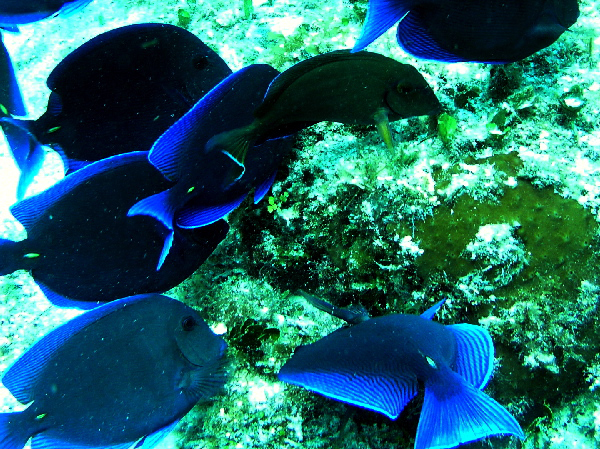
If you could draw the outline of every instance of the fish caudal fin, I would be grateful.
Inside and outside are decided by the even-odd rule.
[[[405,16],[409,10],[405,3],[410,3],[402,0],[370,0],[366,18],[361,35],[353,47],[352,52],[356,52],[362,50],[374,41]]]
[[[21,200],[25,195],[27,189],[42,166],[44,158],[44,151],[43,147],[29,130],[29,125],[30,121],[14,119],[9,117],[3,117],[0,121],[0,126],[3,131],[14,160],[21,172],[16,196],[17,200]]]
[[[19,412],[17,413],[6,413],[0,414],[0,448],[5,449],[22,449],[26,444],[32,434],[28,420],[28,418],[25,413]]]
[[[455,373],[448,368],[442,368],[439,373],[441,379],[434,383],[430,382],[425,385],[425,396],[415,442],[415,449],[438,449],[453,448],[462,444],[475,441],[495,435],[512,435],[522,439],[526,438],[523,431],[514,417],[496,401],[464,380],[461,376]]]

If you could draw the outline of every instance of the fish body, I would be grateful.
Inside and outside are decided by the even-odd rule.
[[[209,151],[217,148],[227,151],[242,162],[248,145],[255,141],[285,135],[321,121],[332,121],[350,124],[372,125],[381,122],[394,121],[414,116],[436,114],[440,109],[440,104],[429,85],[414,67],[375,53],[365,52],[354,54],[343,49],[314,57],[301,62],[279,75],[271,84],[263,101],[254,112],[255,120],[248,127],[217,135],[208,144]]]
[[[261,200],[270,187],[282,158],[291,148],[291,138],[283,138],[267,141],[252,149],[245,165],[239,163],[225,152],[205,150],[206,143],[216,133],[252,123],[252,112],[261,101],[271,81],[279,73],[268,65],[251,65],[229,76],[204,97],[187,113],[157,140],[150,151],[149,160],[165,177],[174,183],[172,188],[142,200],[131,208],[129,215],[147,215],[155,218],[172,232],[178,227],[191,229],[205,226],[220,219],[236,208],[253,188],[255,203]],[[169,253],[169,238],[166,238],[163,256]]]
[[[75,11],[84,7],[93,0],[3,0],[0,4],[0,27],[8,26],[9,27],[26,24],[33,23],[58,14],[67,15]]]
[[[21,116],[26,114],[26,110],[20,89],[17,82],[12,61],[8,52],[3,42],[2,34],[0,32],[0,110],[0,117],[8,115],[16,115]]]
[[[441,302],[421,315],[393,314],[369,319],[340,329],[310,345],[299,347],[291,359],[280,369],[279,380],[303,387],[329,397],[382,413],[392,419],[396,419],[404,407],[417,393],[419,383],[425,386],[425,398],[417,431],[415,449],[448,448],[494,435],[509,434],[524,438],[523,432],[515,419],[499,404],[481,391],[490,379],[493,369],[493,343],[488,333],[481,327],[467,324],[445,325],[430,321]]]
[[[525,58],[555,42],[561,34],[576,22],[579,12],[577,0],[423,0],[370,0],[366,21],[361,36],[355,44],[353,51],[362,50],[398,21],[397,40],[403,49],[416,57],[447,62],[473,62],[502,63],[513,62]]]
[[[24,404],[32,403],[22,412],[0,414],[0,447],[7,449],[21,449],[31,436],[33,447],[65,447],[126,448],[139,441],[138,447],[151,447],[167,434],[180,419],[200,400],[207,400],[219,390],[224,382],[225,342],[213,333],[196,311],[176,300],[158,294],[150,294],[124,298],[85,313],[54,330],[37,342],[5,372],[2,381],[17,400]]]
[[[165,236],[164,226],[149,217],[127,217],[127,210],[142,198],[173,186],[147,160],[148,152],[134,152],[112,157],[89,165],[68,176],[44,192],[17,203],[11,207],[11,213],[25,226],[27,238],[19,242],[0,240],[0,275],[6,275],[18,269],[26,269],[51,301],[59,305],[86,308],[94,307],[99,303],[141,293],[163,292],[179,284],[196,270],[209,256],[227,233],[228,227],[224,221],[217,221],[209,227],[189,231],[181,230],[171,236],[172,249],[168,258],[160,259]]]
[[[167,24],[147,23],[126,26],[101,34],[79,47],[59,63],[48,77],[47,84],[51,92],[46,113],[36,120],[3,119],[13,127],[3,126],[7,137],[19,132],[19,128],[26,131],[33,142],[11,145],[11,150],[16,160],[26,161],[19,165],[23,177],[31,178],[30,172],[35,172],[40,166],[34,152],[43,153],[42,145],[49,145],[61,154],[67,172],[73,171],[88,163],[130,151],[148,151],[159,136],[182,116],[201,98],[231,72],[225,62],[212,50],[193,34],[181,28]]]

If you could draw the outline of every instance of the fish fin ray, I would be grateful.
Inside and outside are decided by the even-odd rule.
[[[80,170],[62,179],[53,186],[37,195],[26,198],[10,207],[10,210],[13,215],[25,228],[29,233],[46,211],[50,207],[64,196],[81,184],[100,173],[106,172],[121,166],[147,158],[147,152],[131,152],[112,157],[95,162]]]
[[[33,449],[128,449],[133,447],[136,441],[107,446],[96,447],[92,446],[75,444],[64,440],[54,439],[42,432],[42,433],[36,435],[32,438],[31,447]]]
[[[34,274],[34,280],[38,286],[42,291],[47,299],[56,306],[64,308],[77,308],[83,310],[88,310],[93,309],[104,303],[96,301],[82,301],[70,298],[66,296],[60,294],[56,292],[49,287],[44,283],[36,279]]]
[[[417,431],[415,442],[415,449],[438,449],[453,448],[462,444],[479,440],[496,435],[512,435],[524,440],[525,436],[517,421],[508,411],[492,398],[473,386],[448,368],[445,372],[439,374],[444,376],[443,387],[439,385],[425,385],[425,396]],[[452,391],[448,393],[445,389],[451,384]]]
[[[159,262],[158,260],[156,271],[159,271],[163,265],[173,245],[174,237],[174,231],[171,230],[167,236],[166,236],[164,241],[163,248],[159,257]]]
[[[408,53],[418,58],[423,59],[447,62],[447,63],[468,61],[442,48],[429,34],[426,27],[422,22],[418,14],[410,11],[399,23],[397,31],[397,40],[400,46]]]
[[[443,305],[445,303],[445,299],[442,300],[435,304],[420,315],[422,319],[432,320],[437,312]]]
[[[80,315],[42,337],[7,370],[2,379],[3,384],[18,401],[24,404],[29,403],[34,399],[32,389],[46,364],[50,361],[53,355],[68,339],[99,319],[104,317],[134,302],[145,299],[149,295],[139,295],[120,299],[103,305]]]
[[[185,229],[198,228],[213,223],[222,218],[237,208],[243,202],[247,195],[245,192],[244,194],[229,202],[223,204],[185,208],[178,214],[176,221],[178,226]]]
[[[151,434],[144,437],[139,441],[137,443],[134,448],[135,449],[141,448],[142,449],[152,449],[164,439],[176,426],[180,421],[179,419],[156,431]]]
[[[74,0],[64,4],[61,8],[56,14],[61,16],[66,17],[75,13],[79,10],[85,7],[94,0]]]
[[[33,433],[26,416],[23,412],[18,412],[14,413],[4,413],[0,414],[0,446],[4,449],[22,449],[26,444]]]
[[[328,397],[381,413],[392,419],[396,419],[406,405],[417,394],[417,382],[414,378],[389,375],[373,375],[371,366],[367,372],[359,369],[349,370],[307,370],[291,368],[287,363],[281,370],[278,376],[284,382],[300,386]]]
[[[360,36],[353,47],[352,52],[357,52],[364,49],[382,35],[390,28],[399,21],[407,14],[409,10],[404,4],[407,1],[397,0],[370,0],[365,21]]]
[[[492,339],[488,331],[481,327],[465,323],[450,325],[446,326],[454,335],[457,343],[456,358],[454,370],[478,389],[483,389],[487,384],[491,378],[494,366],[494,348]]]

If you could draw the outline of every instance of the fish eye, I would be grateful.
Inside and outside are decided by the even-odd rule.
[[[182,319],[181,324],[183,330],[187,332],[193,330],[196,325],[197,324],[195,319],[191,316],[187,316]]]
[[[396,87],[397,92],[402,95],[406,95],[410,94],[412,90],[413,90],[411,86],[402,83],[398,83]]]
[[[193,66],[198,70],[202,70],[206,68],[208,65],[208,58],[202,55],[198,55],[197,57],[196,55],[192,61]]]

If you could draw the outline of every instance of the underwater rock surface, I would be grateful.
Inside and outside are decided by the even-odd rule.
[[[246,204],[229,216],[230,234],[208,261],[187,281],[167,293],[194,308],[229,344],[234,373],[214,403],[195,408],[159,447],[252,448],[385,448],[413,446],[422,399],[417,397],[394,422],[371,412],[354,408],[278,382],[276,374],[298,345],[309,344],[341,327],[341,322],[286,295],[297,287],[325,297],[339,307],[361,303],[373,316],[395,313],[418,313],[445,297],[447,302],[437,318],[444,324],[468,322],[488,329],[496,347],[497,371],[486,392],[517,418],[527,437],[521,448],[591,448],[600,445],[600,329],[597,317],[600,294],[598,227],[600,196],[600,15],[597,2],[581,1],[579,21],[555,43],[524,60],[503,67],[480,64],[444,64],[418,60],[402,52],[391,29],[368,49],[415,66],[435,91],[445,111],[439,119],[415,118],[391,124],[397,152],[390,155],[373,127],[320,123],[303,132],[291,156],[282,164],[272,191],[260,205]],[[183,26],[202,39],[235,70],[253,63],[269,63],[280,71],[313,55],[352,46],[360,34],[367,3],[361,0],[283,1],[230,2],[223,0],[167,0],[160,2],[112,0],[96,0],[75,14],[21,27],[21,34],[3,34],[32,119],[46,111],[48,92],[44,82],[55,65],[73,49],[102,32],[131,23],[160,22]],[[79,312],[52,307],[23,271],[0,278],[0,368],[3,372],[35,340]],[[0,238],[24,239],[24,231],[9,213],[19,177],[4,141],[0,138]],[[48,150],[44,167],[27,194],[39,193],[63,176],[59,157]],[[0,392],[3,412],[17,410],[18,405],[3,388]],[[502,437],[491,442],[495,448],[519,447],[517,441]],[[489,447],[486,441],[469,444],[469,448]]]

